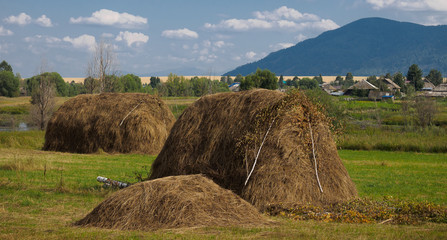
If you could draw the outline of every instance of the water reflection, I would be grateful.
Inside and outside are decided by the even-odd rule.
[[[27,131],[32,130],[28,125],[28,124],[24,122],[20,122],[18,126],[19,127],[6,126],[8,127],[4,126],[0,127],[0,131]]]

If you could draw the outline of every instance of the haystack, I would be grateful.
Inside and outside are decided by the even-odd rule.
[[[156,96],[139,93],[109,93],[96,95],[80,95],[67,101],[54,113],[47,126],[45,137],[44,150],[81,153],[92,153],[101,149],[106,152],[158,154],[164,143],[175,120],[174,116],[165,103]]]
[[[358,195],[356,189],[338,155],[329,127],[329,120],[301,93],[287,94],[277,91],[257,90],[209,95],[201,98],[185,110],[174,125],[162,150],[153,164],[149,180],[172,175],[197,174],[201,173],[209,177],[222,187],[232,190],[246,200],[262,210],[270,204],[294,205],[299,204],[308,204],[321,205],[345,201]]]
[[[230,191],[222,188],[209,179],[201,175],[190,175],[186,176],[173,176],[139,183],[118,191],[98,205],[95,209],[84,218],[74,225],[129,230],[147,230],[210,226],[236,226],[245,225],[249,226],[262,225],[269,222],[253,206]]]

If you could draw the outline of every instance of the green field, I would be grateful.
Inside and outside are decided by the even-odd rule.
[[[256,228],[230,227],[225,228],[217,227],[165,230],[160,230],[153,232],[109,230],[105,229],[71,227],[73,222],[82,218],[115,190],[105,189],[96,180],[97,175],[123,181],[136,182],[138,178],[146,176],[156,156],[97,153],[86,155],[40,151],[44,141],[44,132],[40,131],[0,132],[0,239],[70,239],[74,238],[127,239],[278,239],[447,239],[447,215],[441,216],[439,223],[423,222],[415,225],[411,224],[347,223],[306,220],[294,220],[288,217],[268,217],[278,222],[273,226]],[[375,103],[358,101],[343,102],[345,111],[349,116],[344,133],[336,138],[340,156],[358,190],[360,199],[369,199],[380,202],[384,199],[398,199],[406,206],[410,203],[420,203],[425,207],[440,208],[447,212],[447,134],[446,126],[442,124],[447,116],[447,105],[445,101],[439,101],[438,125],[425,128],[414,126],[403,126],[399,113],[400,103]],[[26,115],[29,110],[29,98],[0,98],[0,123],[27,121]],[[177,118],[185,108],[194,102],[197,98],[164,98]],[[58,98],[58,106],[68,98]]]
[[[113,154],[100,153],[87,155],[39,151],[36,143],[43,142],[43,132],[25,132],[19,137],[30,139],[27,144],[0,146],[0,230],[0,239],[38,239],[105,238],[119,239],[164,238],[209,239],[222,238],[226,239],[243,238],[253,239],[262,238],[266,239],[277,238],[332,239],[375,239],[379,238],[394,239],[437,239],[447,237],[447,224],[425,223],[421,225],[357,224],[337,223],[330,223],[319,221],[297,221],[275,216],[276,225],[263,228],[244,228],[240,227],[161,230],[154,232],[126,231],[72,227],[70,224],[84,216],[115,190],[103,189],[96,180],[96,176],[104,176],[121,181],[136,182],[137,176],[146,174],[156,156]],[[447,154],[443,153],[436,154],[430,153],[426,154],[401,152],[340,150],[340,155],[358,189],[360,196],[379,200],[386,196],[404,200],[427,201],[447,206],[446,188],[447,184]],[[5,133],[1,139],[10,138]],[[11,134],[11,139],[16,139],[15,134]]]

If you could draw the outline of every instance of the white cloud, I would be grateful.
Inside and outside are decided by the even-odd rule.
[[[213,24],[207,23],[206,22],[205,27],[211,29],[227,29],[239,31],[244,31],[252,29],[271,29],[273,26],[273,24],[267,21],[259,19],[227,19],[229,20],[224,20],[222,21],[218,24]]]
[[[269,11],[260,12],[258,11],[253,14],[259,19],[275,20],[275,21],[283,19],[297,21],[297,20],[301,21],[305,20],[310,21],[315,21],[319,20],[319,17],[313,14],[305,13],[304,14],[292,8],[288,8],[287,6],[283,6],[271,12]]]
[[[333,21],[329,19],[322,19],[319,21],[313,22],[312,24],[312,28],[315,28],[326,31],[328,30],[332,30],[338,28],[340,26]]]
[[[81,49],[86,49],[90,51],[94,51],[96,46],[96,41],[95,37],[90,35],[85,34],[76,38],[72,38],[67,36],[63,38],[63,41],[71,43],[73,46],[73,47]]]
[[[21,13],[17,16],[10,16],[4,19],[5,22],[12,24],[17,24],[22,26],[25,25],[30,24],[32,22],[32,18],[28,15],[25,13]]]
[[[309,38],[309,37],[303,34],[300,34],[294,38],[299,42],[303,41]]]
[[[150,37],[142,33],[134,33],[126,31],[124,32],[120,32],[118,36],[114,39],[117,41],[125,41],[130,48],[134,43],[137,47],[138,46],[144,43],[147,43]]]
[[[53,27],[53,25],[51,21],[51,19],[50,19],[45,15],[43,15],[37,19],[36,22],[38,24],[41,26],[46,27]]]
[[[168,38],[187,39],[197,39],[199,36],[197,32],[190,30],[186,28],[182,28],[184,29],[170,30],[166,30],[162,32],[162,36]]]
[[[218,42],[214,42],[214,46],[218,47],[216,48],[221,48],[225,46],[227,44],[223,41],[216,41]]]
[[[9,36],[13,35],[13,32],[11,30],[7,29],[2,26],[0,26],[0,36]]]
[[[291,47],[295,45],[294,43],[278,43],[274,45],[269,46],[273,49],[276,50],[278,50],[283,49]]]
[[[104,38],[113,38],[114,36],[114,34],[110,33],[103,33],[100,35]]]
[[[197,59],[202,62],[206,62],[208,63],[213,62],[218,58],[217,56],[213,54],[208,54],[210,55],[202,55]]]
[[[254,13],[255,18],[249,19],[231,19],[223,20],[217,24],[205,23],[205,28],[216,30],[221,30],[246,31],[254,29],[268,30],[281,29],[288,31],[297,31],[307,29],[316,30],[314,29],[323,30],[331,30],[339,27],[336,23],[329,19],[322,19],[315,14],[301,13],[294,9],[283,6],[273,11],[255,12]]]
[[[71,17],[69,22],[77,24],[80,23],[101,25],[114,26],[125,28],[135,28],[147,24],[147,19],[140,16],[136,16],[125,12],[121,13],[106,9],[102,9],[95,12],[89,17],[81,17],[75,18]]]
[[[379,10],[385,8],[394,8],[399,9],[405,11],[424,11],[428,10],[435,11],[447,11],[447,1],[443,0],[367,0],[365,1],[372,5],[374,9]]]
[[[255,52],[251,51],[249,53],[248,51],[245,55],[245,57],[251,60],[254,59],[257,54]]]
[[[26,37],[24,38],[25,42],[31,43],[38,42],[44,42],[50,44],[58,43],[62,41],[60,38],[50,36],[36,35],[32,37]]]

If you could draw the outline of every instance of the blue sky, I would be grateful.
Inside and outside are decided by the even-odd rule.
[[[117,61],[117,70],[126,73],[133,73],[141,76],[149,74],[171,71],[180,75],[219,75],[240,65],[261,59],[271,52],[294,45],[303,40],[315,37],[325,31],[335,29],[356,20],[367,17],[383,17],[395,20],[411,22],[427,25],[447,25],[447,0],[300,0],[290,1],[236,0],[217,1],[205,0],[131,0],[127,1],[103,0],[82,0],[72,1],[50,0],[0,0],[0,60],[5,60],[12,65],[14,72],[19,72],[24,78],[38,74],[43,66],[44,70],[58,72],[64,77],[85,77],[88,63],[98,42],[103,41],[113,46]]]

